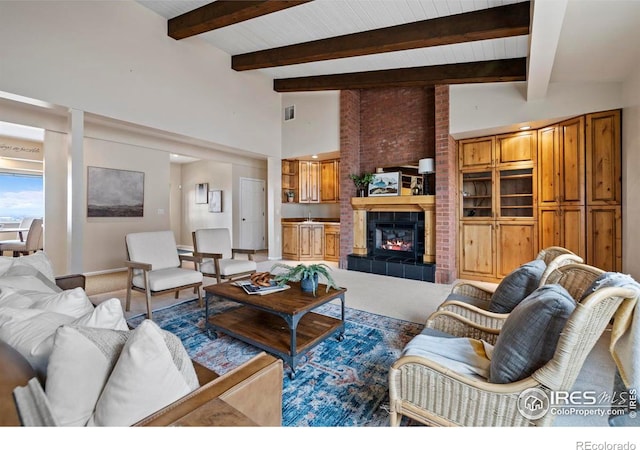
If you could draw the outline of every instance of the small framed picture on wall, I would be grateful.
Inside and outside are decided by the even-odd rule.
[[[198,204],[207,204],[208,202],[208,183],[198,183],[197,185],[196,183],[195,198],[195,203]]]
[[[222,212],[222,190],[210,190],[209,193],[209,212],[217,213]]]

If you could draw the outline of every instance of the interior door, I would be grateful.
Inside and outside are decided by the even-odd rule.
[[[266,248],[265,230],[265,180],[245,178],[240,178],[240,224],[239,247],[245,249],[262,249]]]

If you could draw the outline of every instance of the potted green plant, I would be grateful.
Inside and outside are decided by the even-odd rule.
[[[293,267],[283,263],[275,263],[271,269],[271,273],[274,274],[274,281],[280,285],[284,285],[288,282],[295,282],[300,281],[301,285],[301,290],[305,292],[312,292],[315,297],[319,280],[319,274],[327,279],[326,290],[328,292],[330,288],[339,289],[329,271],[331,270],[329,266],[323,263],[306,265],[304,264],[299,264]],[[276,273],[279,269],[283,270],[279,273]]]
[[[374,174],[367,172],[360,175],[354,174],[350,174],[350,177],[354,183],[357,189],[358,195],[360,197],[364,197],[369,184],[374,180]]]
[[[292,202],[294,201],[295,193],[294,191],[290,190],[286,192],[286,195],[288,202]]]

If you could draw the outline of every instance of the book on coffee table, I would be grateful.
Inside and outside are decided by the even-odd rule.
[[[270,293],[282,291],[290,288],[289,284],[280,286],[276,282],[272,281],[270,286],[260,286],[253,283],[249,280],[242,280],[232,283],[244,289],[247,294],[265,295]]]

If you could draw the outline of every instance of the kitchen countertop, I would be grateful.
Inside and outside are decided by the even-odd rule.
[[[334,218],[312,218],[310,223],[307,218],[282,218],[280,223],[309,223],[330,224],[334,224],[339,225],[341,220]]]

